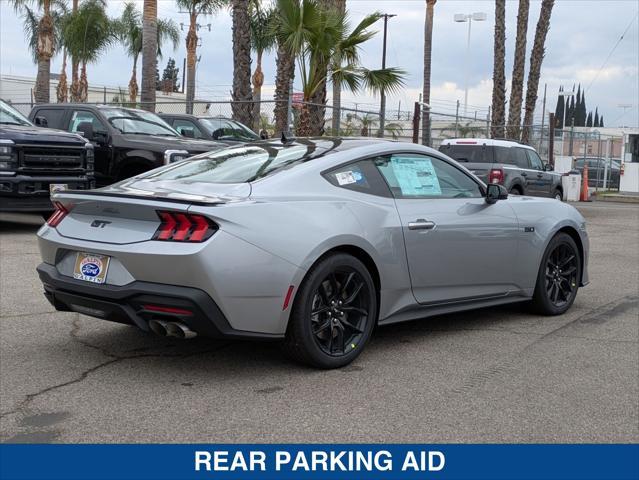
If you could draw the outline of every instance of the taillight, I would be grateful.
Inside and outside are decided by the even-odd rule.
[[[179,212],[159,211],[157,213],[162,222],[155,233],[153,239],[161,241],[192,242],[202,242],[211,237],[218,227],[214,222],[204,216]]]
[[[69,212],[60,202],[55,201],[51,203],[53,203],[55,210],[51,216],[50,216],[46,222],[49,226],[53,227],[57,227],[59,224]]]
[[[504,173],[502,169],[491,169],[488,178],[488,182],[492,184],[502,184],[504,180]]]

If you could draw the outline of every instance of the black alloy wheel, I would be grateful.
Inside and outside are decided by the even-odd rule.
[[[358,259],[346,253],[333,253],[321,259],[310,269],[296,293],[283,346],[285,354],[297,361],[321,368],[336,368],[349,364],[360,354],[370,337],[377,320],[377,292],[371,275],[366,266]]]
[[[345,355],[357,348],[366,328],[366,324],[369,320],[368,306],[370,302],[370,294],[364,281],[356,270],[350,267],[342,267],[332,272],[320,283],[314,293],[310,315],[315,340],[323,352],[332,356],[340,356]]]
[[[565,313],[572,305],[576,297],[581,278],[581,254],[573,238],[568,234],[561,232],[551,239],[544,254],[539,270],[532,302],[533,307],[540,313],[547,315],[559,315]]]

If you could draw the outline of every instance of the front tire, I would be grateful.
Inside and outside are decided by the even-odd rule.
[[[553,198],[554,198],[559,201],[563,201],[563,193],[559,190],[555,190],[553,194]]]
[[[581,257],[575,241],[567,233],[558,233],[551,240],[543,256],[538,275],[532,302],[533,308],[539,313],[546,315],[560,315],[566,312],[572,305],[576,297],[581,276]]]
[[[339,253],[326,256],[310,270],[301,285],[294,302],[283,347],[285,353],[294,360],[319,368],[327,369],[338,368],[349,364],[360,354],[370,337],[377,320],[377,304],[376,291],[371,275],[363,263],[351,255]]]

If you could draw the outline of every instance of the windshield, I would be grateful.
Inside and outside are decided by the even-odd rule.
[[[32,124],[29,120],[13,107],[3,101],[0,101],[0,124],[19,125],[28,126],[32,126]]]
[[[213,139],[218,139],[222,140],[229,139],[249,141],[258,140],[259,136],[243,124],[235,121],[222,118],[200,118],[200,122]]]
[[[124,134],[155,135],[176,137],[180,135],[177,132],[158,116],[152,113],[140,110],[117,108],[109,108],[101,110],[107,119],[112,126]]]
[[[250,182],[266,176],[275,171],[298,164],[302,163],[318,155],[312,155],[313,151],[317,152],[313,146],[295,145],[286,147],[279,145],[267,145],[259,147],[250,146],[231,148],[197,156],[183,162],[179,162],[159,171],[147,175],[143,177],[147,179],[168,180],[182,180],[190,182],[225,183],[239,183]]]

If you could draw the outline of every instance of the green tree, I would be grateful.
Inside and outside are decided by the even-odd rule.
[[[261,99],[261,92],[264,82],[264,74],[262,69],[263,55],[276,47],[276,39],[274,27],[273,28],[276,12],[273,8],[263,9],[260,2],[252,2],[250,5],[250,19],[251,41],[252,50],[256,55],[256,65],[252,76],[253,96],[254,103],[253,107],[254,131],[260,131],[262,122],[260,113]]]
[[[138,87],[137,78],[137,65],[139,57],[142,53],[143,41],[142,37],[143,27],[142,12],[138,10],[135,3],[131,2],[127,2],[123,11],[116,23],[117,34],[119,40],[125,48],[127,55],[133,59],[133,65],[131,78],[129,82],[129,100],[133,103],[137,102]],[[158,57],[162,58],[162,45],[166,42],[170,42],[174,50],[177,46],[179,41],[179,31],[177,26],[173,20],[158,19],[157,24],[157,53]]]
[[[592,112],[589,112],[587,116],[586,125],[584,126],[588,127],[592,127],[593,125],[593,117]]]
[[[168,92],[179,92],[180,88],[179,81],[179,68],[176,68],[175,60],[173,58],[169,58],[166,66],[163,71],[161,81],[161,90]]]
[[[598,112],[598,108],[596,108],[593,122],[593,126],[596,127],[600,127],[600,120]]]
[[[555,127],[559,129],[563,129],[563,120],[565,104],[563,93],[563,86],[560,86],[559,90],[559,94],[557,100],[557,104],[555,110]]]
[[[86,102],[88,97],[87,64],[98,61],[102,53],[117,40],[117,28],[115,24],[108,16],[106,12],[106,3],[101,0],[84,0],[79,6],[78,10],[66,17],[62,29],[62,34],[65,47],[71,56],[79,61],[81,65],[79,88],[79,101]]]
[[[193,102],[195,98],[195,75],[197,58],[196,55],[198,39],[198,19],[203,16],[212,15],[228,4],[228,0],[176,0],[177,6],[188,13],[189,17],[189,27],[186,39],[187,60],[186,71],[186,89],[187,113],[193,113]]]
[[[48,103],[50,99],[50,67],[51,59],[61,46],[60,35],[60,20],[65,10],[65,6],[63,0],[9,0],[15,11],[22,14],[24,21],[25,32],[28,39],[29,48],[37,65],[37,72],[34,95],[36,103]],[[29,6],[36,6],[39,13],[34,12]]]
[[[365,36],[366,24],[370,25],[371,20],[368,16],[350,33],[347,18],[332,9],[322,8],[315,0],[278,0],[277,7],[280,13],[277,24],[278,40],[298,62],[303,94],[305,104],[301,108],[297,134],[304,136],[320,134],[317,127],[324,119],[314,118],[308,103],[326,81],[324,74],[332,64],[337,46],[343,39],[355,37],[355,31]],[[342,85],[347,85],[353,92],[365,88],[375,93],[383,88],[387,91],[393,91],[403,84],[403,72],[397,69],[391,68],[376,70],[369,70],[355,64],[348,64],[333,72],[333,81],[340,81]]]

